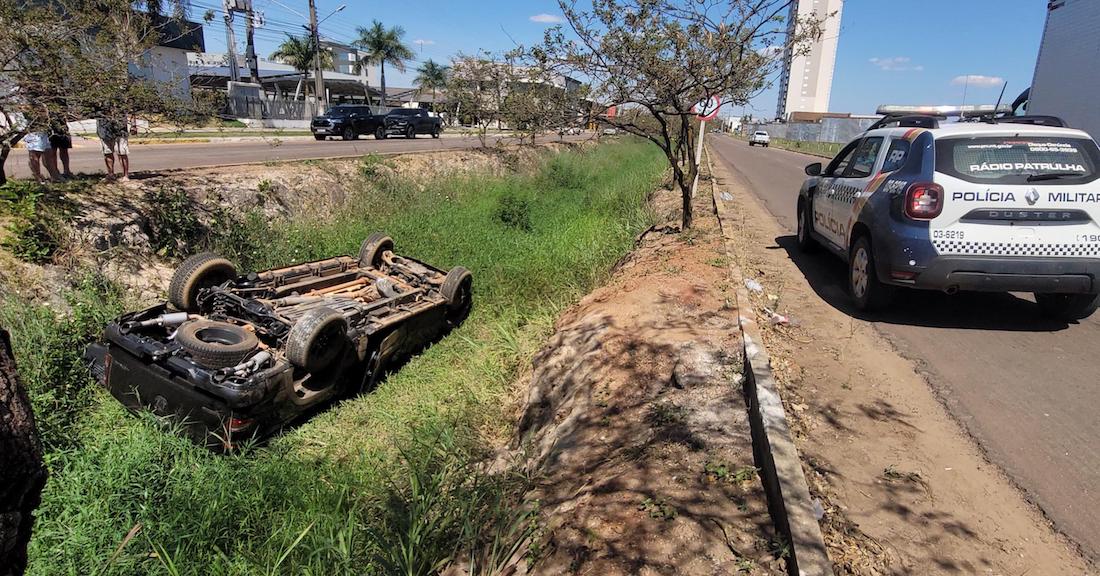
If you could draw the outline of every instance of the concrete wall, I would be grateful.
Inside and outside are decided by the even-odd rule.
[[[1095,138],[1100,138],[1100,66],[1096,63],[1100,50],[1100,3],[1096,0],[1058,0],[1049,3],[1046,23],[1030,94],[1028,113],[1061,117],[1072,127],[1083,129]]]
[[[186,50],[158,46],[152,48],[143,55],[140,61],[129,64],[129,70],[134,76],[153,81],[169,93],[178,98],[190,101],[191,88],[189,71]]]
[[[766,130],[772,137],[791,140],[842,143],[847,143],[856,138],[868,129],[877,120],[874,118],[826,118],[817,123],[798,122],[793,123],[749,124],[745,129],[744,133],[750,133],[756,130]]]

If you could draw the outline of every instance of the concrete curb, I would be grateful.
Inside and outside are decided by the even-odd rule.
[[[730,239],[733,233],[731,226],[735,219],[721,195],[729,192],[719,192],[708,150],[706,162],[710,170],[713,201],[725,241],[730,274],[736,290],[736,300],[743,343],[745,370],[744,390],[748,406],[755,462],[760,471],[771,517],[778,531],[787,538],[790,546],[787,572],[793,576],[827,576],[833,574],[832,565],[814,512],[807,482],[771,369],[770,359],[764,345],[741,269],[735,263]]]

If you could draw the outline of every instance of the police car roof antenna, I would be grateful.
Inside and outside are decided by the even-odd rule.
[[[995,123],[994,117],[996,118],[1008,83],[1009,82],[1005,81],[997,101],[994,107],[992,115],[986,120],[989,123]]]

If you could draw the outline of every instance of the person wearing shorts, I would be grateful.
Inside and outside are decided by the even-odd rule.
[[[115,156],[117,155],[120,163],[122,172],[120,181],[129,181],[128,136],[126,119],[116,119],[98,118],[97,123],[97,134],[100,138],[106,166],[108,179],[115,179]]]
[[[61,121],[51,126],[49,141],[52,150],[49,153],[52,158],[53,166],[58,167],[58,159],[60,159],[60,165],[62,169],[62,176],[67,179],[73,177],[70,167],[70,160],[69,151],[72,147],[72,140],[67,125]]]
[[[41,166],[45,165],[50,181],[59,181],[60,177],[51,152],[52,148],[50,144],[48,132],[29,132],[22,140],[28,151],[28,165],[33,176],[40,184],[46,181],[41,172]]]

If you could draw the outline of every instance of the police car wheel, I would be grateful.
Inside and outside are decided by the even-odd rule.
[[[1100,295],[1092,294],[1050,294],[1036,293],[1035,298],[1040,311],[1044,316],[1065,321],[1076,321],[1085,319],[1094,313],[1100,303]]]
[[[860,236],[851,247],[849,259],[849,287],[855,306],[858,310],[870,312],[883,309],[888,303],[892,295],[892,287],[881,283],[878,279],[871,244],[867,236]]]
[[[800,251],[805,252],[810,252],[815,251],[818,245],[811,235],[812,229],[812,222],[809,217],[812,212],[811,207],[807,205],[809,201],[799,202],[797,210],[797,244]]]

